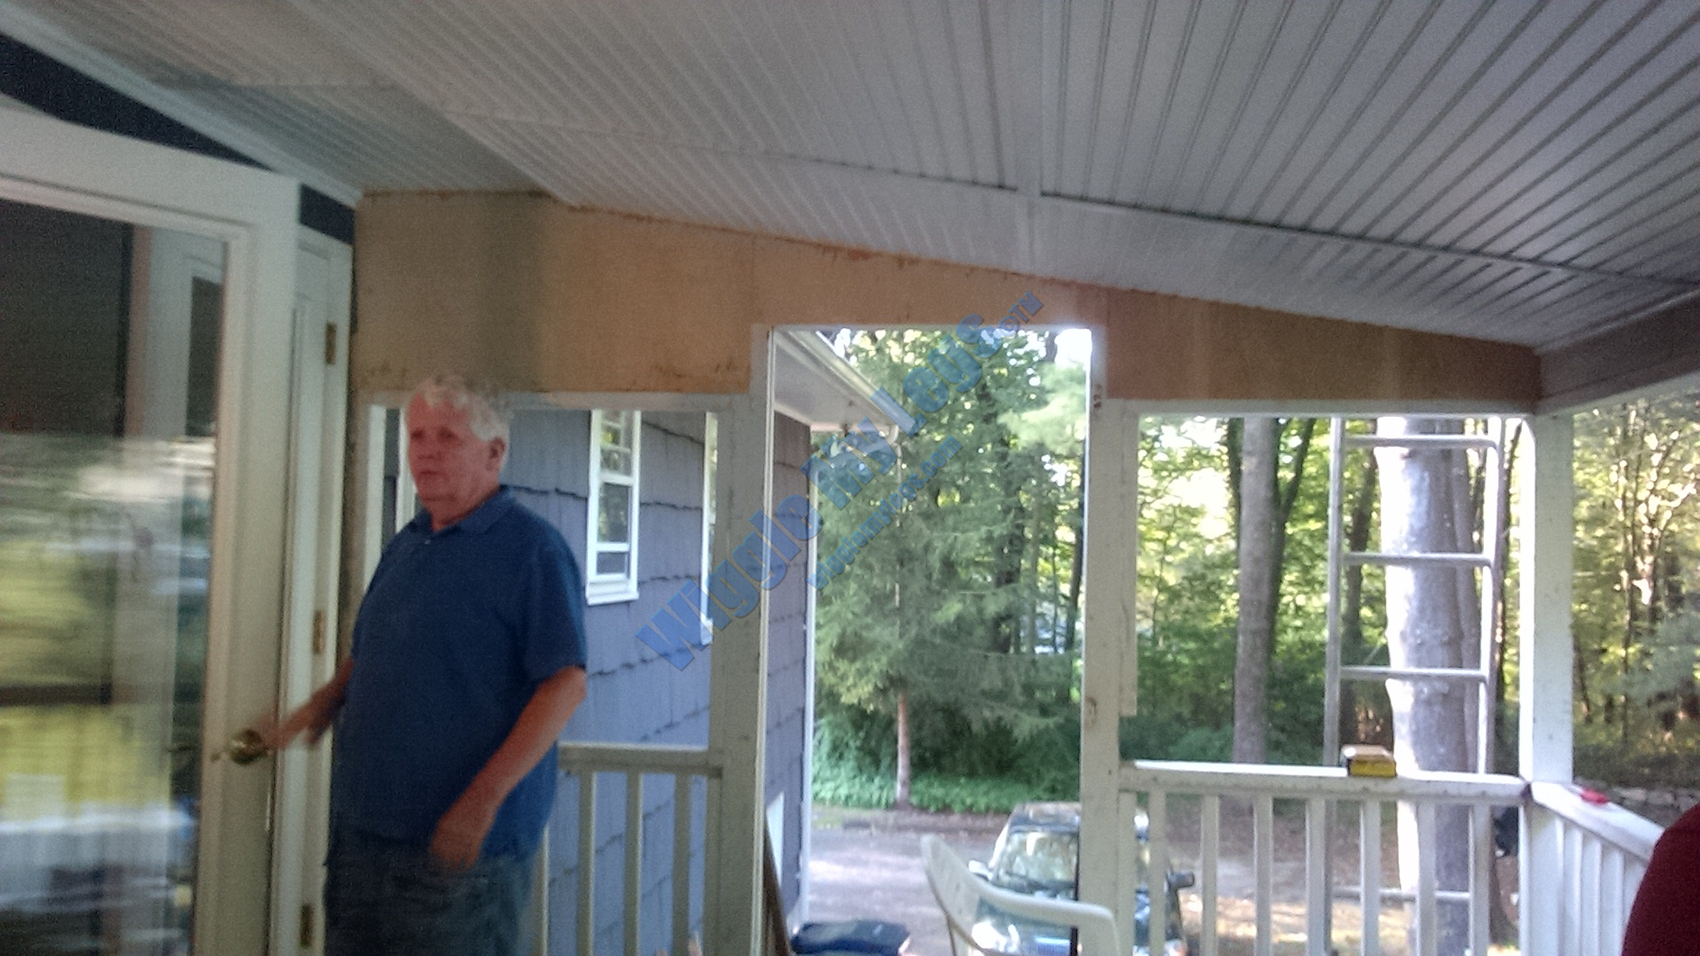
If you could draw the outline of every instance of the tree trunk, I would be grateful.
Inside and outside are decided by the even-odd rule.
[[[898,810],[911,808],[911,739],[906,691],[899,690],[897,701],[896,721],[897,737],[897,760],[894,805]]]
[[[1270,598],[1267,612],[1272,645],[1275,622],[1279,609],[1289,522],[1300,492],[1310,449],[1318,420],[1310,418],[1298,421],[1299,439],[1293,454],[1291,473],[1285,484],[1279,487],[1276,508],[1272,523],[1272,569],[1269,576]],[[1285,432],[1286,423],[1278,421],[1275,432],[1275,469],[1279,470],[1281,440]]]
[[[1465,469],[1454,467],[1450,460],[1459,452],[1386,448],[1379,450],[1383,552],[1455,552],[1474,526],[1460,528],[1455,501],[1470,494]],[[1390,566],[1385,571],[1387,638],[1393,667],[1464,667],[1474,661],[1474,649],[1465,648],[1468,629],[1461,615],[1462,576],[1468,576],[1473,593],[1473,572],[1463,568]],[[1400,767],[1430,771],[1466,771],[1473,768],[1468,685],[1461,682],[1391,680],[1387,683],[1394,716],[1396,756]],[[1444,890],[1467,890],[1469,878],[1469,823],[1466,809],[1443,806],[1437,810],[1434,855],[1439,886]],[[1438,908],[1440,954],[1457,956],[1468,943],[1468,912],[1465,906],[1443,903]],[[1416,888],[1417,846],[1414,808],[1402,803],[1399,816],[1400,875],[1407,890]],[[1377,422],[1380,434],[1424,434],[1458,430],[1458,423],[1390,418]]]
[[[1041,600],[1040,581],[1040,553],[1044,543],[1044,520],[1041,509],[1036,508],[1027,534],[1025,580],[1031,589],[1030,597],[1023,602],[1021,633],[1016,652],[1035,652],[1038,645],[1038,606]]]
[[[1238,550],[1239,617],[1234,689],[1233,759],[1237,763],[1264,763],[1267,756],[1267,728],[1266,697],[1272,639],[1277,567],[1275,528],[1277,509],[1276,465],[1278,456],[1279,422],[1272,418],[1245,418],[1240,438]]]
[[[1073,518],[1070,578],[1068,589],[1067,614],[1065,629],[1065,650],[1072,653],[1076,645],[1077,622],[1079,617],[1081,587],[1083,574],[1084,536],[1083,520],[1085,501],[1084,462],[1078,496]]]

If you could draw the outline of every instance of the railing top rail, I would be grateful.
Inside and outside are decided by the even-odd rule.
[[[1125,761],[1120,772],[1120,790],[1132,792],[1154,790],[1183,794],[1266,795],[1290,799],[1327,798],[1332,799],[1413,800],[1449,803],[1512,805],[1521,804],[1526,785],[1521,778],[1503,775],[1448,772],[1405,771],[1392,778],[1349,776],[1343,768],[1312,766],[1227,764],[1166,761]]]
[[[1591,833],[1644,863],[1651,858],[1653,848],[1664,828],[1617,804],[1596,804],[1583,799],[1575,787],[1554,782],[1532,782],[1529,787],[1531,801],[1569,822]]]
[[[1493,563],[1490,555],[1474,552],[1411,552],[1401,553],[1349,551],[1341,553],[1341,559],[1348,564],[1359,565],[1382,565],[1418,567],[1488,567]]]
[[[721,775],[722,768],[719,759],[706,748],[671,745],[564,742],[559,745],[558,767],[565,772],[634,772],[664,774],[685,774],[716,778]]]
[[[1350,434],[1344,439],[1347,447],[1434,449],[1457,449],[1472,448],[1495,449],[1498,443],[1494,438],[1484,435],[1372,435]]]

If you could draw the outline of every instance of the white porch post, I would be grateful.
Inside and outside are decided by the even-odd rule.
[[[1571,633],[1574,522],[1573,515],[1573,418],[1565,414],[1530,417],[1520,476],[1522,507],[1520,562],[1519,773],[1525,780],[1571,783],[1573,774],[1573,649]],[[1520,948],[1523,953],[1558,953],[1561,900],[1551,875],[1561,871],[1563,864],[1558,819],[1538,807],[1525,808],[1520,846],[1521,912],[1519,922]]]
[[[724,956],[757,953],[761,900],[767,650],[769,602],[763,591],[757,608],[718,632],[712,644],[709,749],[723,768],[719,782],[710,786],[707,814],[709,832],[705,876],[704,952]],[[771,336],[763,330],[752,356],[750,391],[732,401],[728,419],[720,427],[722,480],[715,538],[715,565],[729,557],[750,531],[749,515],[771,514],[773,459],[773,394]]]
[[[1118,804],[1120,715],[1134,712],[1137,688],[1135,577],[1137,552],[1137,471],[1139,444],[1139,416],[1130,402],[1106,399],[1095,402],[1089,420],[1085,522],[1085,597],[1080,788],[1081,804],[1080,900],[1109,907],[1116,914],[1120,939],[1130,946],[1133,932],[1132,859],[1122,860]]]

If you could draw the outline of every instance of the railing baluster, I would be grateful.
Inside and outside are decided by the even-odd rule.
[[[1470,858],[1471,862],[1469,919],[1470,945],[1472,953],[1487,954],[1490,938],[1490,891],[1492,887],[1491,870],[1493,859],[1492,807],[1484,804],[1476,804],[1470,807],[1471,823]]]
[[[1200,936],[1202,956],[1219,956],[1217,915],[1218,869],[1217,863],[1220,847],[1220,828],[1221,798],[1214,794],[1203,796],[1201,803],[1201,859],[1200,893],[1202,908]]]
[[[594,861],[596,841],[596,802],[595,771],[585,770],[579,773],[579,794],[578,863],[579,875],[577,928],[578,952],[585,954],[594,953],[595,926],[594,917]]]
[[[1417,918],[1418,952],[1423,956],[1437,956],[1439,934],[1437,893],[1436,848],[1437,834],[1435,804],[1428,802],[1416,803],[1418,858]]]
[[[1255,799],[1255,818],[1254,833],[1255,855],[1254,869],[1257,892],[1255,907],[1256,940],[1254,946],[1255,956],[1273,956],[1272,900],[1273,894],[1273,796],[1259,794]]]
[[[691,830],[692,807],[691,776],[680,772],[675,775],[674,800],[672,934],[672,953],[683,954],[688,951],[690,924]]]
[[[586,955],[596,951],[596,933],[597,773],[623,774],[626,781],[623,890],[621,920],[624,942],[620,952],[640,953],[644,854],[644,775],[673,776],[674,817],[671,933],[667,937],[676,953],[686,952],[690,945],[693,880],[698,869],[692,865],[693,785],[700,777],[711,792],[718,783],[722,771],[709,753],[699,748],[641,744],[563,743],[560,748],[560,768],[579,777],[578,906],[577,951]],[[713,841],[705,836],[705,853],[713,851]],[[701,886],[705,896],[714,888],[703,882]],[[713,870],[703,867],[704,877]]]
[[[1326,952],[1332,940],[1333,874],[1317,864],[1329,845],[1341,800],[1359,805],[1359,874],[1363,956],[1381,956],[1380,923],[1388,901],[1405,900],[1414,955],[1433,956],[1441,943],[1443,907],[1450,927],[1453,913],[1468,914],[1468,950],[1486,952],[1494,913],[1493,808],[1523,803],[1530,854],[1546,860],[1534,885],[1524,884],[1520,917],[1543,952],[1617,956],[1625,919],[1660,829],[1618,807],[1596,807],[1570,787],[1489,774],[1412,772],[1386,781],[1353,777],[1333,768],[1249,767],[1142,761],[1124,766],[1118,809],[1124,821],[1123,852],[1134,858],[1131,821],[1140,801],[1151,795],[1153,873],[1160,872],[1169,855],[1164,832],[1168,794],[1200,795],[1199,956],[1220,956],[1221,803],[1227,797],[1234,813],[1249,805],[1254,819],[1253,859],[1255,954],[1273,952],[1274,802],[1279,799],[1306,803],[1308,952]],[[1401,814],[1415,814],[1418,871],[1415,892],[1382,888],[1384,811],[1397,800]],[[1439,887],[1437,846],[1440,806],[1466,811],[1470,853],[1468,887]],[[1131,900],[1128,883],[1122,882],[1120,895]]]
[[[548,933],[549,923],[550,875],[551,868],[549,857],[551,827],[546,824],[540,844],[533,857],[533,882],[531,898],[531,918],[533,937],[530,943],[530,956],[545,956],[549,951]]]
[[[642,797],[643,791],[642,773],[637,770],[626,773],[626,827],[624,837],[625,854],[623,908],[625,947],[626,956],[639,956],[640,952],[641,874],[643,843]]]
[[[1167,937],[1167,894],[1168,850],[1166,808],[1166,791],[1154,790],[1148,794],[1148,845],[1150,856],[1146,879],[1148,897],[1148,950],[1153,954],[1162,953]]]
[[[1380,956],[1381,853],[1382,803],[1365,799],[1360,802],[1360,899],[1362,922],[1362,956]]]
[[[1633,897],[1625,894],[1624,885],[1628,869],[1623,851],[1615,846],[1606,846],[1602,861],[1602,879],[1604,883],[1601,894],[1603,911],[1601,928],[1602,952],[1610,956],[1619,956],[1621,943],[1621,928],[1626,927],[1628,907]]]
[[[1328,802],[1321,798],[1312,798],[1306,802],[1306,867],[1307,951],[1315,956],[1328,956],[1330,945],[1331,903],[1327,854],[1328,844]]]
[[[1580,876],[1582,832],[1568,821],[1561,821],[1565,887],[1567,899],[1562,919],[1563,931],[1562,941],[1565,952],[1579,952],[1582,935],[1581,917],[1583,902],[1583,892]]]
[[[1118,833],[1119,846],[1118,855],[1123,864],[1123,869],[1118,875],[1117,905],[1115,909],[1119,936],[1131,942],[1134,932],[1131,901],[1134,895],[1134,869],[1140,853],[1136,824],[1138,809],[1137,793],[1122,790],[1117,797],[1117,816],[1120,822]],[[1126,900],[1126,910],[1122,909],[1121,900]]]
[[[1602,854],[1602,843],[1594,836],[1588,834],[1583,843],[1581,878],[1584,908],[1580,915],[1585,929],[1582,950],[1583,956],[1600,956],[1604,951],[1600,944],[1601,940],[1602,904],[1601,898],[1600,869]]]

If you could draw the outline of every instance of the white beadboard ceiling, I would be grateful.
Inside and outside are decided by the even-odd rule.
[[[0,0],[0,29],[208,130],[239,131],[261,159],[347,198],[361,191],[542,188],[565,202],[1059,277],[1551,348],[1700,292],[1700,0],[671,0]]]

